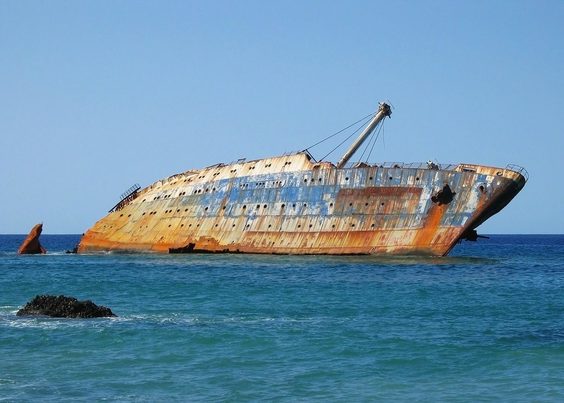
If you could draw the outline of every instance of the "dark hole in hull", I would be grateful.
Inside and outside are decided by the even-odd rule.
[[[173,254],[190,253],[194,252],[195,244],[196,243],[189,243],[189,244],[183,247],[177,248],[169,248],[169,253]]]
[[[445,184],[443,188],[430,198],[434,203],[438,203],[439,205],[444,204],[448,204],[452,201],[454,196],[456,193],[452,191],[449,185]]]

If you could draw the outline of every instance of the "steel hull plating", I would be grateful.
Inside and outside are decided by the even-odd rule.
[[[189,171],[161,180],[138,192],[135,196],[100,220],[82,237],[78,252],[114,251],[193,252],[231,252],[285,254],[413,254],[441,256],[447,254],[457,241],[505,206],[521,189],[527,180],[516,170],[462,164],[441,169],[421,165],[361,166],[338,169],[331,163],[313,163],[305,152],[292,155],[226,165],[221,164],[197,171]],[[440,199],[446,184],[451,198]]]

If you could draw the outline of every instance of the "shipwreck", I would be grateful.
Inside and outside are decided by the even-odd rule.
[[[217,164],[203,169],[191,170],[162,179],[144,188],[136,185],[129,189],[107,215],[94,224],[83,236],[78,246],[78,252],[115,251],[178,253],[211,252],[288,254],[408,254],[445,256],[461,239],[476,240],[478,226],[505,207],[522,189],[528,178],[526,170],[514,164],[502,168],[471,164],[442,165],[435,163],[350,164],[351,158],[385,118],[392,114],[388,103],[381,103],[379,108],[350,147],[338,162],[316,161],[307,150],[287,155],[249,161],[241,160],[227,164]]]

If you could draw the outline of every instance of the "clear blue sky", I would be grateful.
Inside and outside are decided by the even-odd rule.
[[[484,233],[564,233],[563,153],[564,149],[564,1],[283,1],[116,1],[4,1],[0,2],[0,233],[27,233],[35,223],[43,221],[45,233],[82,233],[107,212],[130,185],[137,182],[144,186],[173,173],[245,157],[254,159],[300,150],[376,109],[379,100],[390,100],[394,106],[393,118],[386,123],[385,142],[378,143],[373,161],[425,161],[478,163],[497,166],[514,163],[527,167],[531,180],[513,202],[479,229]]]

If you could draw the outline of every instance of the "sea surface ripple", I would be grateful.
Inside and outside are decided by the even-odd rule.
[[[447,258],[386,257],[277,256],[206,254],[172,255],[132,254],[65,255],[78,240],[78,235],[42,235],[48,254],[39,256],[19,256],[14,252],[25,236],[0,234],[0,401],[68,401],[115,400],[124,401],[297,400],[330,401],[437,401],[564,401],[564,235],[495,235],[475,243],[461,243]],[[16,311],[37,294],[70,295],[110,307],[119,317],[88,320],[16,317]]]

